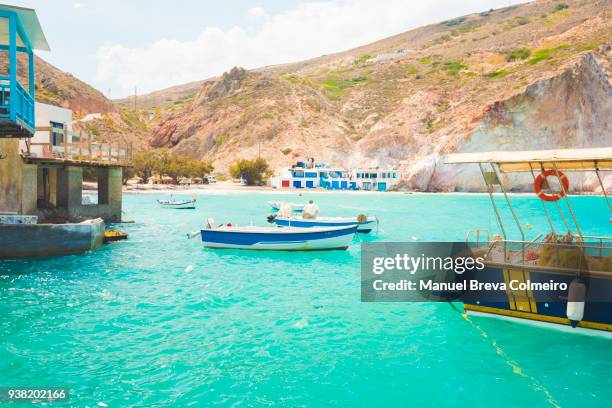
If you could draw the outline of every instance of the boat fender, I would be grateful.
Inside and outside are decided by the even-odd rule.
[[[360,223],[365,223],[367,220],[367,216],[364,214],[359,214],[357,217],[357,221]]]
[[[570,283],[568,291],[568,298],[566,314],[571,323],[572,327],[576,327],[579,322],[583,319],[584,313],[586,294],[586,286],[582,280],[576,278]]]
[[[227,223],[226,226],[228,227],[232,227],[233,225],[231,223]]]
[[[267,218],[268,223],[272,223],[271,224],[275,223],[276,215],[274,214],[269,214],[267,217]]]

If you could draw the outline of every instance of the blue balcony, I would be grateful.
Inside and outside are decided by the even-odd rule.
[[[35,116],[34,49],[50,50],[37,16],[35,10],[11,6],[0,5],[0,137],[32,137],[35,131]],[[21,56],[26,56],[27,63],[22,62]]]

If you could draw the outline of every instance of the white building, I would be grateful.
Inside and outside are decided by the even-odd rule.
[[[53,156],[53,152],[60,153],[64,148],[64,141],[72,145],[72,128],[73,112],[69,109],[38,102],[35,102],[35,124],[37,129],[34,135],[30,141],[30,154],[36,157],[49,157]],[[21,151],[26,151],[25,141],[21,141]]]

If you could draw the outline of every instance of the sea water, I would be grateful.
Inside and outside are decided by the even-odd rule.
[[[466,318],[446,303],[360,303],[360,241],[442,241],[463,240],[468,229],[482,228],[499,231],[487,195],[369,194],[290,194],[205,192],[198,196],[198,210],[159,209],[154,200],[169,197],[165,194],[125,195],[124,211],[135,223],[120,226],[129,233],[129,241],[108,245],[92,253],[41,260],[0,261],[0,386],[43,387],[70,387],[71,401],[53,406],[202,406],[206,405],[365,406],[602,406],[612,401],[612,344],[609,340],[484,318]],[[378,232],[358,236],[347,251],[291,253],[203,249],[199,238],[188,240],[185,234],[201,228],[209,217],[236,225],[265,225],[271,198],[302,203],[312,198],[319,204],[324,215],[353,216],[362,213],[377,215],[380,220]],[[612,235],[607,207],[602,197],[573,197],[573,207],[585,235]],[[541,202],[529,194],[512,198],[529,239],[548,229]],[[519,234],[507,207],[501,207],[510,234]],[[555,216],[556,227],[564,232],[563,220]]]

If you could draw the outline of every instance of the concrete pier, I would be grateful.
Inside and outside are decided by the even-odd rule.
[[[92,218],[102,218],[107,222],[120,222],[122,211],[122,168],[119,164],[79,161],[64,159],[22,157],[19,151],[19,141],[15,139],[0,139],[0,182],[0,212],[6,212],[27,215],[37,215],[42,222],[49,219],[61,218],[76,222]],[[98,183],[98,204],[83,205],[83,168],[96,168]]]

